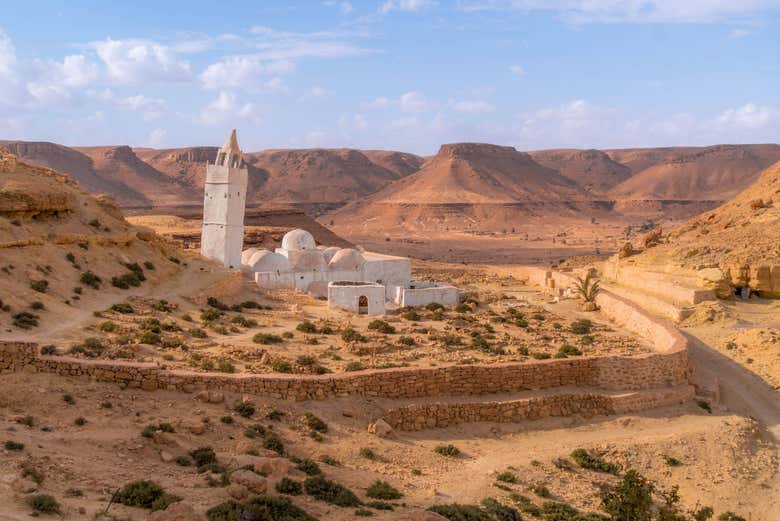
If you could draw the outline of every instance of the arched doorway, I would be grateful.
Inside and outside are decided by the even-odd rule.
[[[358,314],[368,314],[368,299],[366,296],[362,295],[358,297]]]

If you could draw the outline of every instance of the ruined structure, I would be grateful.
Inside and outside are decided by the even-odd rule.
[[[222,262],[225,267],[238,268],[241,264],[241,252],[243,245],[245,204],[248,178],[248,171],[243,161],[242,154],[237,142],[236,130],[233,129],[224,145],[218,153],[214,164],[207,165],[204,199],[203,224],[201,242],[201,255]]]

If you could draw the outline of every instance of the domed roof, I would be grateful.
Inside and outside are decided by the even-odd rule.
[[[282,242],[282,248],[290,251],[307,250],[312,250],[316,248],[316,244],[312,234],[302,229],[294,229],[284,235]]]
[[[324,257],[326,262],[330,262],[334,255],[339,251],[340,251],[340,248],[335,246],[330,246],[332,247],[328,247],[323,250]]]
[[[280,254],[265,250],[259,250],[252,255],[246,265],[254,272],[287,272],[291,271],[291,265],[287,258]]]
[[[323,252],[321,250],[313,249],[312,250],[300,252],[295,257],[293,266],[296,271],[323,271],[328,267],[325,261]]]
[[[254,247],[246,249],[242,252],[241,257],[241,264],[244,265],[248,264],[249,261],[254,254],[259,251],[259,248]]]
[[[357,270],[361,268],[365,262],[364,256],[356,250],[351,248],[344,248],[335,253],[329,263],[330,269],[343,270]]]

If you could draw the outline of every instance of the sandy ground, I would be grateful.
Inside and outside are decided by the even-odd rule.
[[[224,488],[207,486],[195,469],[161,461],[162,450],[177,457],[196,447],[213,446],[222,462],[235,467],[240,453],[253,443],[242,435],[243,428],[252,423],[274,424],[289,454],[317,459],[326,454],[338,460],[339,466],[320,464],[327,477],[339,481],[363,497],[365,488],[376,479],[387,480],[404,493],[403,505],[388,513],[377,512],[377,519],[400,519],[414,508],[455,501],[466,503],[492,497],[507,500],[511,491],[535,497],[528,489],[533,484],[545,484],[554,498],[587,510],[598,507],[593,497],[599,483],[616,481],[612,476],[581,469],[561,470],[552,463],[579,447],[589,449],[624,468],[634,468],[668,486],[678,485],[687,505],[710,504],[717,510],[750,512],[754,521],[775,519],[768,513],[777,499],[760,493],[777,472],[777,455],[754,421],[717,410],[710,415],[694,404],[655,410],[645,414],[590,420],[575,417],[513,424],[476,424],[411,433],[396,433],[383,440],[364,431],[377,402],[349,399],[299,404],[256,398],[252,400],[258,410],[253,419],[242,419],[231,408],[241,397],[229,395],[223,404],[205,404],[184,393],[146,392],[69,379],[17,374],[4,377],[0,411],[1,437],[25,444],[23,451],[0,451],[0,502],[4,520],[28,519],[23,496],[12,488],[24,468],[33,467],[44,475],[39,489],[62,499],[64,519],[87,519],[105,506],[114,490],[129,481],[151,477],[201,511],[229,498]],[[321,519],[349,519],[354,509],[333,507],[301,495],[296,502]],[[321,443],[310,439],[302,425],[303,412],[313,412],[330,426]],[[177,432],[148,438],[139,435],[145,425],[169,421]],[[519,479],[506,490],[495,488],[496,474],[510,469]],[[432,450],[441,443],[452,443],[464,453],[456,458],[441,457]],[[145,518],[144,510],[113,505],[110,512],[136,520]],[[263,414],[275,407],[286,414],[280,422],[265,420]],[[30,414],[36,421],[32,428],[15,423],[15,419]],[[188,428],[209,418],[203,434],[193,435]],[[83,497],[64,498],[69,487],[81,490]],[[677,457],[682,464],[670,468],[663,456]],[[370,448],[376,456],[372,461],[360,455],[362,448]],[[88,420],[84,426],[73,425],[79,415]],[[235,418],[231,425],[218,420],[225,415]],[[66,393],[75,399],[73,406],[63,402]],[[297,480],[306,477],[296,470],[290,475]],[[110,401],[110,410],[100,405]],[[31,394],[40,397],[31,403]]]

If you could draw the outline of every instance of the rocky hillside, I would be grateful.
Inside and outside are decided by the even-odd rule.
[[[662,243],[639,254],[622,260],[633,265],[649,267],[689,275],[696,275],[719,289],[730,287],[737,288],[748,286],[757,291],[774,296],[780,295],[780,251],[777,240],[780,230],[780,162],[766,169],[752,185],[725,204],[691,219],[681,226],[664,235]]]
[[[605,152],[596,150],[554,149],[550,150],[533,151],[529,153],[534,160],[542,165],[557,171],[562,175],[577,183],[584,188],[593,192],[601,194],[631,177],[632,172],[629,167],[614,160]]]
[[[75,320],[117,297],[139,290],[148,291],[182,270],[178,249],[164,242],[148,229],[131,226],[108,197],[94,197],[82,189],[69,177],[47,168],[34,166],[20,161],[6,150],[0,148],[0,298],[0,328],[5,339],[32,335],[43,321],[52,327],[65,318]]]

